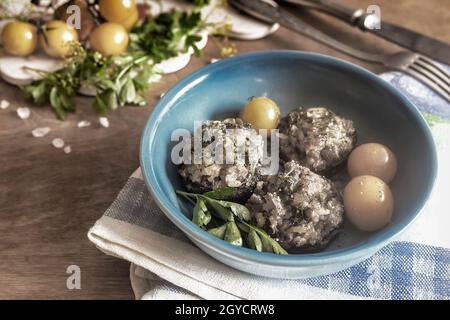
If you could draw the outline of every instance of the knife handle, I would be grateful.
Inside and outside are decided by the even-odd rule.
[[[363,9],[353,9],[342,5],[334,1],[330,0],[281,0],[283,2],[295,5],[299,5],[319,10],[332,15],[344,21],[354,25],[358,24],[358,20],[366,13]]]

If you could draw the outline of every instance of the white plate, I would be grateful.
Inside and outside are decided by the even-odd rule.
[[[230,36],[237,39],[248,40],[253,40],[263,38],[273,33],[278,30],[279,26],[278,24],[268,24],[244,15],[231,8],[221,6],[220,4],[223,0],[211,0],[210,4],[202,9],[202,16],[207,18],[207,21],[213,23],[221,23],[225,21],[231,24]],[[160,2],[154,0],[150,0],[149,2],[151,6],[150,14],[154,16],[175,8],[181,10],[190,10],[194,6],[183,0],[167,0]]]
[[[189,62],[191,57],[191,53],[181,53],[177,56],[163,61],[156,65],[155,66],[156,70],[164,74],[168,74],[176,72],[182,69],[187,66]]]
[[[176,72],[182,69],[187,66],[191,58],[191,56],[194,52],[191,47],[187,53],[179,53],[178,56],[171,58],[167,60],[163,61],[155,66],[158,71],[164,74],[168,74]],[[201,50],[206,46],[208,39],[208,34],[205,30],[200,36],[203,38],[197,42],[197,47]]]
[[[42,78],[39,73],[26,69],[26,67],[50,72],[56,71],[62,68],[64,64],[64,61],[59,59],[55,59],[43,54],[37,54],[26,57],[8,56],[0,56],[0,76],[6,81],[15,85],[25,85]]]

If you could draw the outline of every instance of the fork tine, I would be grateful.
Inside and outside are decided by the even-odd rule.
[[[407,67],[413,69],[416,71],[422,74],[430,80],[440,87],[449,94],[450,94],[450,85],[447,84],[440,79],[435,73],[431,72],[426,68],[422,67],[422,66],[415,63],[414,63]]]
[[[426,67],[432,71],[434,71],[436,74],[438,76],[443,80],[450,86],[450,72],[446,70],[441,66],[433,60],[421,55],[420,55],[416,62]]]
[[[420,81],[429,86],[442,96],[447,100],[450,101],[450,94],[444,90],[433,81],[428,78],[423,74],[411,68],[406,68],[404,71],[408,74]]]
[[[426,70],[432,74],[439,79],[448,86],[450,87],[450,78],[447,79],[445,76],[442,76],[442,73],[436,70],[434,67],[427,64],[420,60],[417,60],[413,62],[413,65],[415,65],[421,68]]]

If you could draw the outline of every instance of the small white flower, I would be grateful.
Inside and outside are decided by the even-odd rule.
[[[0,105],[0,109],[3,110],[7,109],[10,105],[10,102],[6,100],[1,100]]]
[[[45,136],[49,133],[51,129],[48,127],[39,127],[41,128],[37,128],[33,130],[32,129],[32,133],[33,137],[38,138],[44,137]]]
[[[164,92],[160,94],[160,98],[163,98],[165,94],[165,92]]]
[[[63,149],[66,154],[72,153],[71,152],[71,146],[69,145],[65,147],[63,148],[65,149]]]
[[[56,138],[52,140],[52,145],[56,148],[60,149],[60,148],[64,147],[64,140],[60,138]]]
[[[24,120],[29,118],[31,113],[30,109],[27,107],[20,107],[16,110],[18,117]]]
[[[215,63],[221,60],[221,59],[216,58],[212,58],[210,61],[211,64]]]
[[[90,126],[92,124],[89,121],[83,120],[79,122],[78,122],[77,126],[79,127],[77,128],[82,128]]]
[[[102,124],[100,125],[106,128],[108,128],[110,124],[108,118],[106,117],[100,117],[99,119],[99,123]]]

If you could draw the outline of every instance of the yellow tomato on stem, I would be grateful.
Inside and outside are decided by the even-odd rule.
[[[127,48],[129,39],[128,34],[126,30],[122,25],[115,23],[108,22],[102,24],[95,28],[90,37],[89,40],[91,47],[95,50],[106,56],[111,55],[117,55],[123,53]]]
[[[109,22],[113,22],[118,23],[124,26],[129,31],[136,23],[138,19],[138,13],[137,6],[135,0],[99,0],[99,10],[101,15]]]
[[[74,28],[63,21],[58,20],[54,20],[47,23],[44,27],[43,33],[40,37],[40,41],[41,45],[47,54],[51,56],[60,58],[70,56],[72,53],[74,44],[78,42],[78,36],[76,31]]]
[[[2,43],[4,47],[7,52],[13,55],[20,56],[25,56],[29,55],[35,51],[37,44],[37,28],[33,25],[29,23],[14,21],[7,24],[4,28],[1,35]]]

